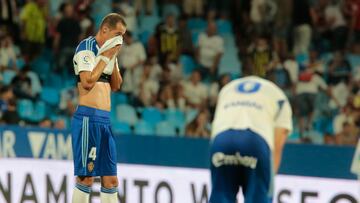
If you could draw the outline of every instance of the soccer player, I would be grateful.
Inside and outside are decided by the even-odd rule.
[[[210,199],[210,203],[236,203],[236,196],[241,186],[244,195],[245,203],[272,203],[272,185],[274,173],[278,170],[281,160],[282,150],[288,135],[292,128],[292,111],[288,100],[284,93],[277,86],[271,82],[256,76],[248,76],[233,81],[223,87],[219,94],[213,125],[212,134],[213,139],[211,146],[211,168],[212,190]]]
[[[110,127],[110,111],[111,107],[110,98],[111,91],[119,90],[122,80],[116,59],[116,55],[120,52],[121,44],[98,54],[99,50],[106,41],[115,37],[121,37],[126,31],[126,24],[122,16],[112,13],[105,16],[95,37],[91,36],[81,41],[76,50],[73,60],[75,73],[78,79],[79,101],[79,105],[73,117],[71,126],[72,134],[72,144],[74,160],[74,172],[77,177],[72,199],[72,203],[88,203],[92,185],[95,176],[101,176],[101,190],[100,197],[102,203],[118,203],[117,190],[118,182],[117,177],[115,140]]]

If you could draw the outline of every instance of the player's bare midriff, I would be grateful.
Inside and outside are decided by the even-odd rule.
[[[87,90],[82,87],[80,82],[79,84],[78,82],[79,96],[79,105],[81,106],[85,106],[103,110],[108,111],[110,111],[111,107],[111,88],[109,83],[105,82],[96,82],[94,86],[91,90]]]

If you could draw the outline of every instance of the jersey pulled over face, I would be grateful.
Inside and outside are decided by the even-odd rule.
[[[249,129],[261,135],[266,141],[271,149],[273,149],[274,143],[274,128],[285,128],[292,132],[292,111],[288,99],[281,89],[271,82],[267,80],[254,76],[250,76],[235,80],[223,87],[219,94],[215,115],[212,127],[212,135],[213,137],[226,130],[233,129],[238,130],[245,129]]]

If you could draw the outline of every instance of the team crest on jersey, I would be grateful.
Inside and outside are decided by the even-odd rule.
[[[88,163],[87,167],[89,172],[92,172],[94,168],[94,163],[92,161]]]

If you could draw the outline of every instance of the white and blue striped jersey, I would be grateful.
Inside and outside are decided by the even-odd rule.
[[[251,76],[235,80],[223,87],[219,94],[216,110],[212,127],[212,136],[214,137],[220,133],[229,129],[240,130],[250,129],[263,137],[266,141],[271,149],[273,149],[274,143],[274,131],[276,127],[287,129],[292,132],[292,112],[291,107],[287,98],[283,91],[273,83],[267,80],[255,76]]]

